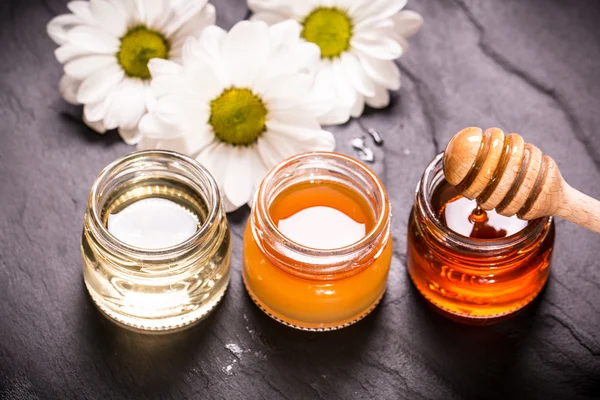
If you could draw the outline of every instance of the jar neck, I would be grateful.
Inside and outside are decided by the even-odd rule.
[[[432,204],[432,197],[435,191],[445,180],[443,170],[443,153],[439,153],[426,168],[416,189],[414,210],[418,228],[425,237],[429,237],[441,246],[450,247],[456,251],[474,256],[483,256],[488,257],[501,256],[512,251],[516,248],[524,249],[529,246],[535,245],[545,239],[552,221],[552,217],[543,217],[532,221],[522,230],[510,236],[497,239],[473,239],[459,234],[451,230],[440,221]]]
[[[222,206],[217,184],[207,170],[194,160],[175,152],[159,150],[152,150],[132,153],[115,161],[106,167],[97,177],[90,192],[85,220],[85,227],[94,239],[94,243],[100,248],[107,258],[115,258],[125,262],[115,264],[129,265],[124,273],[143,274],[150,272],[154,275],[159,274],[174,275],[180,273],[195,261],[208,257],[215,252],[227,232],[225,215]],[[200,227],[189,239],[170,247],[154,249],[139,248],[128,244],[116,238],[107,228],[104,222],[107,203],[111,197],[119,188],[132,182],[142,181],[150,177],[157,180],[166,179],[174,180],[185,187],[193,196],[202,200],[206,207],[206,215]]]
[[[251,216],[251,226],[253,237],[261,250],[273,264],[297,276],[316,279],[337,279],[357,273],[378,258],[390,237],[390,204],[384,186],[376,175],[369,169],[359,162],[342,154],[325,152],[311,152],[297,155],[275,166],[266,176],[255,195],[254,204]],[[359,241],[345,247],[324,250],[307,247],[292,241],[282,234],[271,217],[269,209],[274,199],[284,190],[294,185],[315,181],[325,181],[343,185],[361,196],[370,208],[375,222],[373,228]]]

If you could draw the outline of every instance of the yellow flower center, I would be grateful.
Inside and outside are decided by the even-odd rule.
[[[303,38],[309,42],[314,43],[320,47],[322,58],[334,58],[340,56],[341,53],[349,49],[352,35],[352,23],[346,12],[337,8],[331,8],[321,7],[315,9],[304,19],[303,24],[304,28],[301,34]]]
[[[248,89],[232,88],[227,88],[218,97],[211,101],[210,106],[210,115],[209,122],[213,129],[214,133],[219,140],[234,145],[249,145],[257,141],[258,139],[266,129],[265,121],[267,114],[267,110],[261,99]]]
[[[147,65],[149,60],[153,58],[158,58],[167,59],[169,48],[169,44],[166,38],[159,33],[150,30],[141,24],[130,29],[121,39],[121,45],[117,57],[120,64],[127,76],[145,79],[149,79],[151,75]]]

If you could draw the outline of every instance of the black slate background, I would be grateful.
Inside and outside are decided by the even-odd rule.
[[[345,330],[329,333],[300,333],[274,322],[260,312],[246,295],[240,277],[241,232],[248,214],[247,208],[229,216],[235,240],[231,286],[221,305],[200,326],[173,336],[150,337],[118,329],[96,311],[82,283],[79,242],[88,191],[96,174],[113,159],[132,150],[113,132],[100,137],[80,123],[81,109],[64,103],[56,88],[62,69],[53,56],[54,45],[44,31],[49,18],[66,11],[64,0],[4,0],[0,4],[0,398],[5,399],[280,399],[585,399],[600,398],[600,236],[559,220],[552,275],[541,297],[517,317],[495,326],[473,327],[452,323],[430,310],[411,285],[405,270],[406,225],[414,188],[426,164],[458,129],[471,125],[517,131],[554,158],[570,184],[600,199],[600,2],[592,0],[566,1],[412,0],[407,7],[422,13],[426,22],[421,32],[411,39],[412,49],[399,61],[404,84],[385,111],[368,110],[362,118],[331,129],[337,135],[339,151],[352,154],[348,141],[372,126],[386,138],[386,147],[375,150],[378,160],[373,168],[384,179],[393,203],[395,251],[387,293],[382,304],[367,319]],[[219,25],[228,28],[249,14],[244,0],[212,0],[216,5]]]

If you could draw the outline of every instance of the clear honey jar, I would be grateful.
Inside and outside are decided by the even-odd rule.
[[[202,319],[219,303],[228,286],[231,251],[230,232],[217,185],[207,170],[195,161],[178,153],[157,150],[132,153],[108,165],[97,177],[90,191],[81,243],[84,281],[90,296],[101,312],[115,322],[131,330],[154,333],[172,332],[188,327]],[[188,235],[179,237],[183,228]],[[121,223],[113,223],[118,217]]]

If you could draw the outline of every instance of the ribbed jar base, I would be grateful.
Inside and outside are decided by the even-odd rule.
[[[200,303],[187,305],[191,310],[187,313],[174,316],[166,316],[154,318],[144,318],[131,315],[115,309],[104,298],[94,291],[92,287],[86,283],[86,287],[94,303],[101,313],[110,320],[120,326],[135,332],[150,334],[165,334],[180,331],[191,327],[203,320],[219,303],[222,299],[228,287],[229,281],[229,276],[221,282],[220,287],[210,295],[210,298]]]
[[[295,329],[306,331],[322,332],[338,330],[350,326],[368,316],[377,306],[380,303],[385,291],[363,312],[349,319],[330,323],[311,323],[303,321],[294,320],[284,316],[276,312],[259,300],[246,283],[245,277],[244,279],[244,285],[250,297],[257,306],[267,315],[278,322]]]

